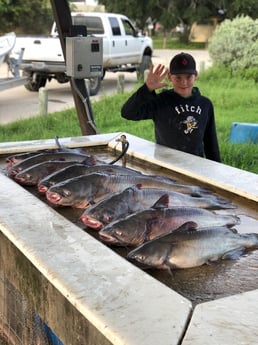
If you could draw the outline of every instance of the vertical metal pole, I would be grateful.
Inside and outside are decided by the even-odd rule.
[[[77,79],[73,79],[70,83],[73,96],[81,129],[83,135],[92,135],[97,133],[92,111],[89,97],[87,89],[86,89],[84,80]],[[64,58],[66,62],[65,38],[70,37],[71,33],[72,23],[72,19],[70,9],[67,0],[51,0],[51,4],[54,18],[56,23]],[[81,91],[78,94],[77,90]]]

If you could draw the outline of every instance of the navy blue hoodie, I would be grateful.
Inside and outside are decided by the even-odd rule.
[[[165,90],[159,93],[149,91],[145,83],[126,101],[121,110],[122,117],[134,121],[149,119],[153,119],[155,126],[155,135],[157,143],[171,148],[189,153],[212,160],[220,162],[220,156],[218,143],[217,139],[213,105],[209,99],[201,95],[198,88],[194,86],[192,95],[186,99],[172,90]]]

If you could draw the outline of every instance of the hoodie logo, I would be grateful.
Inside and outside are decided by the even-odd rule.
[[[186,125],[186,129],[184,131],[185,135],[186,134],[192,133],[194,129],[198,129],[197,123],[196,119],[192,116],[188,116],[185,121],[182,121],[182,123]]]

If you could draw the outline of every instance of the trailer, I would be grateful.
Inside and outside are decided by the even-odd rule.
[[[25,76],[20,76],[20,67],[24,51],[24,49],[22,49],[18,58],[16,59],[9,57],[9,54],[13,48],[15,44],[16,40],[16,35],[13,31],[0,37],[0,67],[3,63],[7,62],[8,74],[10,71],[11,76],[0,78],[0,92],[11,88],[20,86],[25,84],[27,77]]]

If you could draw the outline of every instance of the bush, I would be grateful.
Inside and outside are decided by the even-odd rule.
[[[223,65],[231,68],[233,72],[241,70],[251,69],[251,73],[242,73],[242,76],[249,78],[251,75],[254,79],[258,79],[258,20],[254,20],[247,16],[239,16],[232,20],[226,20],[217,27],[209,42],[208,50],[214,65]]]

